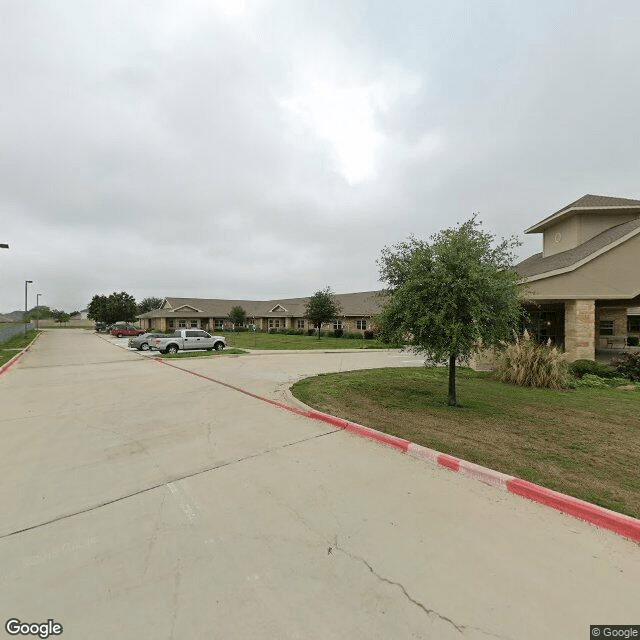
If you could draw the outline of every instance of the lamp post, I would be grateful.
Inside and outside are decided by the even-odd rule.
[[[29,280],[25,280],[25,306],[24,315],[25,313],[24,320],[25,320],[24,327],[24,332],[26,336],[27,328],[27,300],[28,284],[33,283],[33,281]]]
[[[39,297],[44,294],[38,293],[37,295],[36,314],[36,330],[39,330]]]

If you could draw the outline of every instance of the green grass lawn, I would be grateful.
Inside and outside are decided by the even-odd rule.
[[[322,375],[300,381],[292,387],[293,394],[303,402],[318,409],[472,462],[524,479],[634,517],[640,516],[640,390],[625,392],[614,388],[600,389],[581,388],[563,391],[517,387],[493,380],[490,373],[458,369],[458,399],[462,407],[447,407],[447,368],[390,368]]]
[[[214,331],[215,335],[225,336],[228,345],[246,349],[283,350],[343,349],[382,348],[387,348],[389,346],[377,340],[369,340],[345,338],[323,337],[319,339],[314,336],[289,335],[261,332],[224,332]]]
[[[37,333],[35,330],[29,330],[26,334],[20,333],[12,337],[11,339],[4,343],[0,344],[0,367],[12,358],[22,349],[28,345],[35,337]]]
[[[175,354],[166,354],[157,352],[157,357],[165,359],[187,358],[200,357],[213,357],[237,354],[244,354],[248,353],[246,350],[228,347],[223,350],[217,351],[213,350],[213,351],[200,350],[186,351],[179,352]]]

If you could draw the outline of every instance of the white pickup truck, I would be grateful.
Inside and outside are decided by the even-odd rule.
[[[196,329],[182,329],[167,337],[155,338],[150,342],[150,347],[163,353],[176,353],[181,350],[195,350],[199,349],[214,350],[220,350],[226,348],[226,341],[224,337],[218,336],[212,336],[204,330]]]

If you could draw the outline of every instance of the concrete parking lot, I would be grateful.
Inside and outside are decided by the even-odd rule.
[[[63,638],[312,638],[589,638],[589,625],[640,623],[640,547],[611,533],[303,417],[292,414],[189,372],[194,372],[274,398],[285,399],[287,386],[297,378],[321,372],[372,367],[420,365],[414,356],[394,352],[266,354],[173,360],[179,369],[117,346],[118,341],[80,330],[49,330],[15,366],[0,378],[0,470],[0,613],[3,627],[9,617],[36,623],[52,618],[64,626]]]

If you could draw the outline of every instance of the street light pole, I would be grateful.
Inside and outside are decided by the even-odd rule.
[[[24,332],[26,336],[27,328],[27,298],[28,284],[33,283],[33,281],[29,280],[25,280],[25,297],[24,324]]]
[[[36,330],[39,330],[39,297],[44,294],[38,293],[37,295],[36,314]]]

